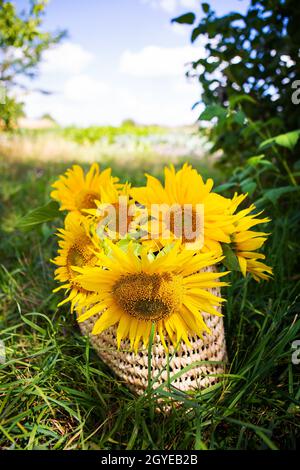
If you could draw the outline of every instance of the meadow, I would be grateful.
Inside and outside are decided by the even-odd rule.
[[[173,162],[177,168],[185,161],[192,163],[205,177],[212,176],[221,190],[233,171],[226,172],[215,165],[218,156],[210,156],[210,147],[203,135],[195,136],[195,153],[190,146],[191,137],[187,137],[180,153],[176,152],[181,132],[152,128],[148,134],[144,129],[128,138],[118,134],[99,144],[99,132],[90,131],[90,137],[78,130],[71,129],[0,136],[0,338],[5,344],[6,362],[0,365],[0,448],[5,449],[166,449],[295,449],[300,435],[299,417],[300,408],[299,365],[292,362],[293,342],[300,338],[298,262],[297,258],[299,214],[295,209],[296,193],[291,192],[281,205],[268,204],[264,212],[273,219],[266,229],[272,234],[265,250],[270,263],[274,268],[274,280],[258,283],[232,273],[224,313],[228,358],[227,372],[222,382],[201,392],[179,393],[173,387],[167,394],[162,392],[159,396],[173,408],[168,414],[150,393],[136,398],[96,355],[86,338],[82,336],[67,306],[56,308],[61,296],[54,292],[53,267],[49,260],[54,256],[57,242],[54,236],[54,227],[62,223],[60,219],[43,225],[29,232],[20,229],[19,221],[28,211],[49,202],[50,184],[74,162],[99,161],[102,168],[110,166],[121,181],[131,180],[133,184],[142,184],[146,170],[161,178],[164,164]],[[223,187],[223,191],[234,191],[234,183]],[[56,143],[54,154],[49,146],[54,138]],[[181,407],[174,407],[174,399],[181,403]]]

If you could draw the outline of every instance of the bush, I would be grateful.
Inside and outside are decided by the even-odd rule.
[[[297,87],[300,83],[295,79],[300,77],[300,59],[299,55],[300,39],[299,21],[300,17],[300,3],[296,0],[252,0],[245,15],[234,12],[218,17],[206,2],[201,4],[205,15],[196,27],[192,27],[191,42],[205,38],[206,57],[193,62],[188,74],[197,76],[203,91],[201,99],[206,106],[199,120],[212,121],[210,136],[214,143],[214,150],[221,149],[223,153],[222,164],[229,168],[244,163],[246,159],[256,154],[259,145],[262,141],[277,135],[300,129],[300,118]],[[279,161],[280,170],[287,171],[283,162],[287,160],[292,165],[296,163],[299,145],[287,152],[281,148],[282,161]],[[195,24],[196,14],[188,13],[172,20],[181,23]]]

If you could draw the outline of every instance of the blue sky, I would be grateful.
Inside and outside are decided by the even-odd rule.
[[[138,122],[147,124],[154,123],[169,125],[189,124],[194,122],[199,112],[191,110],[193,103],[199,100],[200,89],[196,81],[188,82],[185,77],[185,64],[203,54],[203,45],[198,42],[192,46],[189,41],[191,28],[184,25],[170,24],[170,18],[191,10],[197,13],[199,19],[202,14],[199,0],[85,0],[50,0],[44,22],[46,30],[68,29],[68,37],[57,47],[45,53],[38,77],[32,85],[36,88],[44,88],[54,92],[49,96],[33,93],[24,96],[27,114],[31,117],[38,117],[44,113],[49,112],[63,125],[119,124],[123,119],[132,118]],[[249,0],[214,0],[209,3],[221,14],[234,10],[246,11]],[[15,0],[18,9],[24,8],[28,3],[24,0]]]

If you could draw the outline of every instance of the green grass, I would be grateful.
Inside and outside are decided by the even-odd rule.
[[[53,268],[49,261],[57,249],[52,225],[46,225],[34,232],[24,234],[15,228],[17,219],[29,210],[48,201],[50,182],[66,168],[66,164],[47,165],[38,163],[10,163],[0,160],[0,337],[6,344],[7,362],[0,366],[0,447],[15,449],[246,449],[294,449],[300,433],[299,418],[300,411],[299,366],[292,364],[292,342],[300,337],[300,322],[297,316],[300,304],[297,294],[299,290],[297,230],[300,217],[290,208],[272,210],[273,221],[269,229],[272,233],[268,247],[268,258],[275,270],[274,281],[259,284],[233,276],[227,294],[228,301],[224,312],[229,361],[228,373],[223,382],[205,391],[178,395],[174,389],[165,400],[180,399],[183,405],[169,414],[155,412],[156,401],[147,394],[137,399],[111,372],[100,360],[78,329],[66,306],[57,310],[59,294],[54,294]],[[135,184],[143,181],[143,170],[137,167],[133,170],[119,167],[113,170],[125,178],[130,177]],[[156,166],[156,174],[162,170]],[[210,170],[202,168],[205,174]]]

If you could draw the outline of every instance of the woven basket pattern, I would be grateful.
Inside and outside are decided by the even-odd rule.
[[[222,360],[223,364],[198,364],[186,371],[171,382],[176,389],[184,391],[206,388],[217,383],[220,379],[217,375],[225,372],[226,349],[223,318],[214,315],[203,314],[206,324],[211,330],[211,334],[204,333],[204,340],[197,337],[189,339],[193,348],[187,347],[183,342],[174,353],[174,346],[169,346],[169,379],[184,368],[196,362],[209,361],[218,362]],[[116,332],[116,326],[111,327],[99,335],[90,335],[98,315],[79,324],[83,335],[89,335],[91,343],[102,360],[126,383],[129,388],[138,394],[142,394],[148,388],[148,351],[140,346],[137,354],[129,350],[129,340],[122,342],[120,350],[117,349]],[[153,382],[153,389],[168,381],[167,364],[167,354],[157,334],[153,343],[151,363],[151,375]],[[220,291],[217,287],[209,291],[216,295],[220,296]],[[215,271],[215,268],[208,268],[204,271]]]

